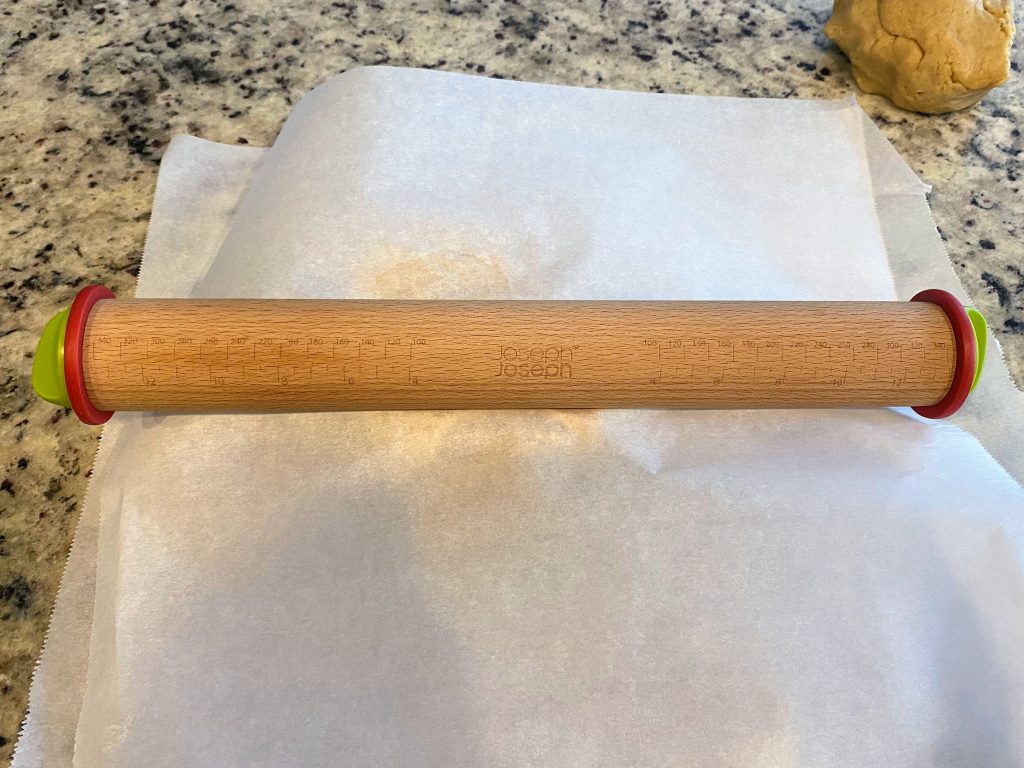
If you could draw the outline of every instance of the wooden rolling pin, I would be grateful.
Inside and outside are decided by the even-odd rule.
[[[40,342],[32,372],[35,388],[46,399],[72,408],[87,423],[103,423],[114,410],[193,412],[220,412],[504,408],[779,408],[913,406],[925,416],[944,417],[962,405],[980,370],[984,320],[944,291],[924,291],[909,302],[476,301],[263,300],[116,300],[107,289],[95,285],[82,291],[70,308],[51,320]]]

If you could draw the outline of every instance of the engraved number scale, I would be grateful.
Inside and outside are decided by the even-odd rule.
[[[88,318],[83,351],[85,385],[96,407],[112,410],[253,411],[440,408],[747,407],[815,407],[911,405],[937,403],[949,388],[956,360],[953,332],[942,310],[929,303],[862,302],[374,301],[225,300],[121,300],[99,301]]]

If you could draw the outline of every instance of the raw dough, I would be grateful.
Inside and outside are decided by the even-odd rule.
[[[850,58],[856,83],[864,92],[884,95],[899,107],[917,112],[938,113],[962,109],[973,105],[992,88],[1005,81],[1009,74],[1009,54],[1014,34],[1012,0],[834,0],[833,13],[824,31]]]

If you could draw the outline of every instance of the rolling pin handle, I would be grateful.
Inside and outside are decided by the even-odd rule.
[[[115,298],[114,293],[104,286],[92,285],[83,289],[77,294],[70,307],[61,311],[48,322],[38,344],[33,362],[32,377],[33,388],[43,399],[60,406],[72,408],[81,421],[87,424],[96,425],[104,423],[112,416],[112,412],[99,410],[91,402],[84,383],[83,356],[85,328],[90,311],[97,302]]]
[[[972,308],[965,308],[955,296],[941,289],[929,289],[917,293],[910,301],[932,303],[939,307],[947,317],[954,335],[956,360],[952,382],[945,396],[936,403],[924,406],[914,406],[912,410],[924,417],[934,419],[946,418],[958,411],[978,382],[984,360],[986,341],[986,322],[981,313]]]

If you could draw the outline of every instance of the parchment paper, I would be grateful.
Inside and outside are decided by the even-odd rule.
[[[931,424],[904,410],[729,412],[609,411],[444,412],[191,417],[117,414],[107,427],[15,765],[534,765],[1011,766],[1024,761],[1024,491],[990,453],[1020,478],[1020,462],[1004,433],[1021,423],[1021,401],[996,353],[960,420]],[[272,149],[264,153],[177,139],[164,159],[138,295],[323,297],[897,299],[927,287],[957,287],[929,218],[923,188],[852,102],[767,101],[620,93],[501,82],[447,74],[377,68],[350,72],[319,87],[298,105]]]

